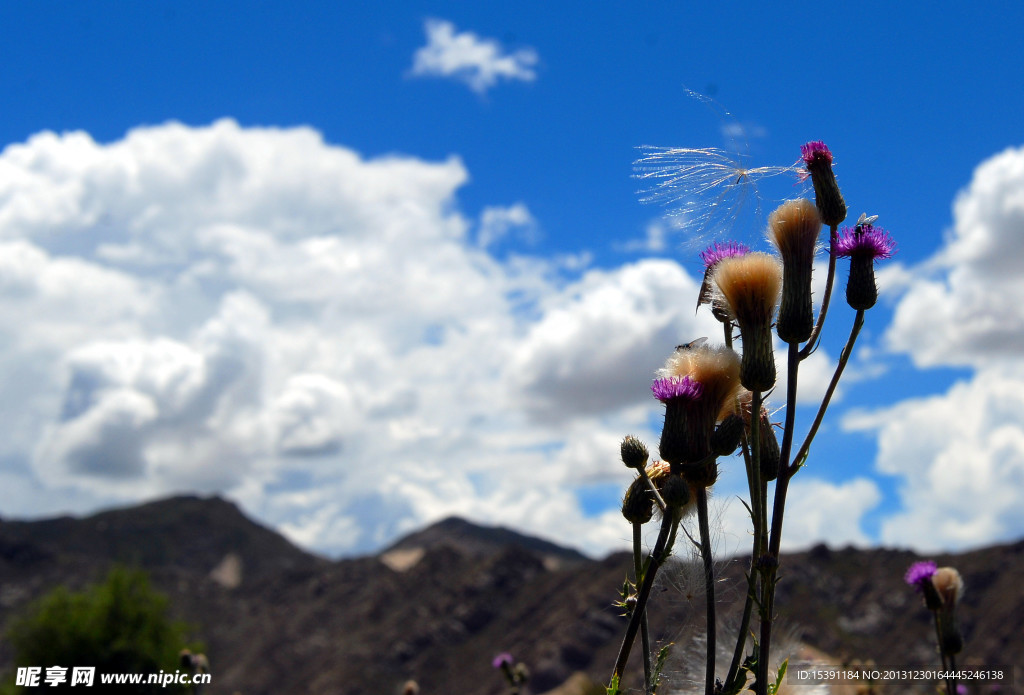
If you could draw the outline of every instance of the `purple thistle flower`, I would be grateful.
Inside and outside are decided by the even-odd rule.
[[[875,259],[889,259],[896,248],[896,244],[887,231],[881,228],[870,225],[864,225],[855,227],[844,227],[836,241],[835,248],[838,257],[857,257]]]
[[[821,159],[825,159],[830,165],[832,162],[832,154],[823,141],[812,141],[801,146],[801,154],[805,165],[809,165],[816,160]]]
[[[672,376],[656,379],[652,384],[651,388],[655,398],[664,403],[671,400],[682,399],[693,401],[697,400],[703,393],[703,386],[688,375],[683,377]]]
[[[937,564],[933,561],[919,561],[911,565],[905,574],[904,578],[906,583],[914,588],[919,593],[923,591],[924,584],[931,581],[932,577],[937,570]]]
[[[503,652],[495,656],[492,662],[492,666],[497,669],[512,666],[514,662],[514,658],[509,652]]]
[[[967,686],[962,683],[958,683],[956,687],[956,691],[957,695],[968,695],[969,692]]]
[[[731,241],[723,243],[716,242],[705,250],[700,252],[699,256],[704,263],[706,269],[710,269],[720,261],[727,258],[745,255],[750,252],[750,248],[741,243]]]

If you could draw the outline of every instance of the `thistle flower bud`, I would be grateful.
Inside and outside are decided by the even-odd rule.
[[[771,389],[777,379],[772,344],[771,327],[782,283],[782,267],[778,259],[768,254],[756,252],[742,256],[724,259],[717,264],[714,274],[714,282],[718,287],[733,319],[739,324],[743,346],[743,352],[740,379],[744,387],[752,391],[765,391]]]
[[[674,509],[684,509],[690,502],[692,498],[689,482],[679,475],[671,474],[665,480],[659,491],[663,498],[667,507]]]
[[[715,459],[694,463],[682,464],[680,468],[680,473],[690,486],[696,488],[710,488],[717,482],[719,471],[718,465]]]
[[[646,480],[641,476],[637,476],[627,489],[623,499],[621,511],[625,519],[631,523],[645,524],[653,517],[654,500]]]
[[[837,226],[846,218],[847,208],[832,169],[832,155],[828,147],[822,141],[813,141],[801,146],[801,152],[803,160],[814,187],[817,207],[823,223],[833,227]]]
[[[758,432],[759,460],[759,470],[764,480],[771,481],[777,478],[781,464],[781,452],[773,424],[770,420],[769,410],[766,405],[762,405],[759,421]],[[737,396],[732,406],[731,412],[736,414],[742,420],[745,433],[749,439],[752,435],[751,419],[752,395],[749,391],[742,390]]]
[[[735,352],[726,348],[714,348],[702,345],[697,348],[673,352],[652,386],[652,393],[666,405],[665,422],[658,450],[663,460],[675,464],[701,461],[709,456],[711,435],[723,405],[732,398],[739,384],[740,359]]]
[[[711,437],[711,449],[717,456],[727,456],[732,454],[738,447],[742,439],[744,425],[741,417],[734,413],[729,413],[716,428]]]
[[[631,435],[627,435],[623,440],[620,447],[620,453],[623,463],[629,468],[639,469],[646,466],[649,456],[648,448],[637,438]]]
[[[696,489],[677,473],[672,471],[672,466],[666,461],[654,461],[646,470],[648,476],[668,506],[672,506],[673,503],[669,501],[669,497],[673,498],[674,502],[681,503],[676,506],[681,518],[687,516],[695,511]],[[680,481],[688,488],[685,493],[681,490],[676,482],[669,481]],[[687,501],[682,501],[685,494]]]
[[[817,208],[808,199],[786,201],[770,215],[768,223],[770,240],[778,250],[783,263],[783,281],[782,296],[776,330],[781,340],[788,343],[802,343],[810,337],[814,322],[811,287],[813,263],[821,222]]]
[[[851,258],[850,271],[846,292],[847,302],[855,310],[868,310],[877,302],[878,293],[874,273],[874,260],[890,258],[896,245],[886,230],[869,225],[859,225],[852,228],[844,228],[835,243],[835,251],[838,257],[847,257]]]

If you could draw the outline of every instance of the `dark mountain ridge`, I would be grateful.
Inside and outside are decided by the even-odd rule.
[[[625,624],[611,605],[631,565],[628,554],[618,553],[597,562],[571,550],[506,529],[480,527],[459,519],[448,519],[401,539],[379,555],[330,562],[302,551],[274,532],[247,519],[234,504],[218,498],[179,497],[79,518],[0,522],[0,620],[5,624],[32,600],[60,583],[76,589],[100,578],[115,562],[142,567],[171,599],[174,614],[196,626],[196,637],[206,643],[214,678],[208,694],[225,693],[393,693],[406,678],[416,678],[425,694],[497,695],[505,690],[490,662],[496,653],[510,651],[532,668],[532,693],[545,692],[582,670],[599,682],[606,679]],[[936,661],[927,612],[902,580],[904,570],[919,557],[905,550],[833,550],[821,546],[783,557],[779,590],[780,620],[788,633],[801,632],[804,642],[839,658],[873,659],[880,664],[931,664]],[[1024,621],[1024,541],[935,559],[960,569],[967,587],[960,613],[967,644],[963,663],[990,665],[1020,664],[1024,653],[1019,627]],[[652,636],[677,643],[666,677],[678,686],[685,685],[694,643],[703,626],[703,598],[685,562],[667,569],[651,606]],[[718,594],[723,616],[743,597],[745,559],[722,562]],[[0,670],[8,670],[13,656],[5,642],[0,642]]]

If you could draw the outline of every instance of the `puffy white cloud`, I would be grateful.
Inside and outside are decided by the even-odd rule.
[[[720,335],[720,324],[707,312],[695,313],[686,298],[696,298],[699,284],[673,261],[646,260],[611,271],[589,271],[582,279],[546,301],[543,314],[514,353],[512,373],[527,399],[526,407],[539,418],[559,420],[582,414],[593,414],[632,404],[650,396],[647,386],[674,346],[700,336]]]
[[[100,145],[83,133],[38,135],[0,155],[0,369],[5,392],[3,455],[15,463],[6,492],[33,495],[36,505],[8,499],[5,508],[59,511],[191,490],[224,492],[301,541],[326,551],[350,552],[375,548],[411,527],[453,512],[520,527],[601,553],[625,535],[614,513],[588,518],[576,497],[579,486],[628,478],[617,459],[618,438],[627,430],[644,434],[656,407],[645,386],[663,353],[699,327],[658,293],[693,293],[693,280],[670,262],[644,262],[566,284],[560,273],[585,268],[586,258],[547,261],[514,254],[501,263],[477,244],[454,196],[468,175],[458,158],[432,163],[402,156],[370,160],[325,142],[311,129],[242,128],[227,119],[201,129],[172,124],[133,130],[121,141]],[[485,208],[479,224],[490,236],[535,224],[525,204]],[[613,394],[602,368],[637,374],[635,393]],[[541,421],[535,415],[553,405],[564,409],[565,422]]]
[[[850,414],[844,421],[846,429],[876,433],[879,444],[877,470],[900,478],[901,511],[883,520],[881,541],[930,550],[958,549],[1019,537],[1024,531],[1024,514],[1015,496],[1024,482],[1024,315],[1024,281],[1019,270],[1024,264],[1024,148],[1006,150],[979,165],[968,187],[955,199],[953,227],[937,254],[916,267],[895,266],[879,273],[880,284],[892,286],[898,296],[894,317],[885,337],[890,350],[907,353],[918,366],[973,366],[974,375],[951,386],[946,393],[908,400],[882,410]]]
[[[525,204],[491,206],[476,217],[462,213],[455,194],[469,176],[457,157],[431,163],[410,157],[369,158],[328,143],[311,129],[243,128],[228,119],[201,129],[172,124],[133,130],[120,141],[100,145],[83,133],[41,134],[0,154],[0,377],[3,386],[1,455],[10,463],[0,495],[6,509],[47,513],[187,491],[222,492],[303,543],[327,552],[369,551],[420,524],[454,513],[513,526],[597,553],[627,543],[629,532],[615,510],[588,516],[579,500],[585,486],[628,483],[629,475],[617,459],[619,437],[632,431],[656,448],[659,406],[649,395],[650,378],[674,345],[704,335],[718,337],[721,327],[705,312],[692,311],[698,281],[671,260],[641,260],[610,270],[587,270],[586,254],[551,261],[513,253],[498,261],[486,247],[503,234],[536,225]],[[820,499],[851,504],[853,518],[869,507],[870,491],[859,481],[821,488]],[[861,542],[858,524],[830,526],[808,511],[809,526],[795,537]],[[803,367],[806,375],[829,373],[829,357],[823,351]],[[721,499],[744,486],[722,486]]]
[[[489,247],[508,235],[511,231],[515,230],[529,242],[535,241],[537,232],[537,222],[534,218],[525,204],[520,202],[512,206],[505,207],[499,206],[489,206],[484,209],[480,216],[477,238],[477,244],[483,248]]]
[[[535,67],[540,60],[534,48],[523,48],[510,53],[505,52],[499,42],[493,39],[482,38],[470,31],[457,32],[452,22],[436,19],[430,19],[424,22],[428,43],[415,52],[411,75],[454,78],[465,83],[475,92],[483,94],[501,79],[508,80],[533,81],[536,77]]]
[[[1024,514],[1018,498],[1024,482],[1024,373],[1020,368],[1010,372],[1004,369],[982,371],[970,380],[957,383],[945,394],[906,401],[883,411],[850,415],[844,423],[848,429],[877,432],[879,447],[877,466],[880,472],[901,477],[902,511],[887,518],[882,525],[882,542],[930,550],[959,549],[1018,538],[1024,527]]]
[[[906,352],[921,366],[954,365],[984,366],[995,360],[1017,362],[1024,349],[1024,275],[1020,271],[1024,246],[1024,148],[1006,150],[979,165],[970,184],[958,197],[954,206],[954,225],[942,250],[914,273],[915,278],[897,304],[896,313],[886,337],[892,350]]]

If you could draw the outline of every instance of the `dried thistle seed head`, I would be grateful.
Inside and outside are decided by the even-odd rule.
[[[649,457],[649,453],[647,447],[637,437],[628,434],[623,440],[620,447],[620,453],[623,463],[630,468],[639,469],[646,465]]]
[[[768,238],[778,250],[783,263],[783,287],[777,329],[780,338],[786,343],[805,342],[810,336],[814,323],[811,288],[813,264],[821,223],[817,208],[807,198],[785,202],[769,216]]]
[[[798,263],[809,266],[813,263],[813,258],[816,248],[821,225],[821,219],[816,207],[808,199],[796,199],[785,202],[770,214],[768,222],[768,231],[769,239],[777,248],[784,263]]]
[[[667,377],[688,378],[700,386],[701,391],[700,400],[705,402],[705,406],[714,410],[714,416],[717,421],[717,415],[723,404],[734,396],[739,386],[740,357],[736,352],[723,346],[710,346],[705,343],[691,349],[674,351],[666,361],[664,366],[658,373],[658,377]]]
[[[749,390],[766,391],[774,386],[776,375],[771,333],[771,326],[782,285],[782,264],[776,257],[763,253],[751,253],[744,256],[722,260],[716,268],[714,279],[730,312],[739,326],[743,348],[740,376],[742,385]]]
[[[751,251],[745,244],[732,241],[726,242],[717,242],[703,251],[699,255],[705,266],[704,276],[698,297],[697,310],[704,304],[711,304],[713,317],[724,323],[730,320],[727,310],[717,301],[712,278],[715,266],[723,259],[745,255]]]
[[[949,567],[943,567],[937,569],[931,578],[932,583],[941,598],[945,608],[950,608],[955,607],[961,596],[963,589],[963,582],[959,573],[955,568]]]
[[[764,253],[754,252],[742,256],[724,259],[716,266],[713,278],[731,314],[742,330],[745,325],[769,325],[774,316],[782,285],[782,265],[777,257]]]
[[[836,180],[832,167],[833,157],[828,147],[821,141],[813,141],[801,146],[801,154],[809,176],[812,180],[816,196],[816,205],[820,213],[822,221],[826,224],[834,227],[839,225],[846,217],[847,211],[846,205]]]
[[[647,483],[642,476],[637,476],[627,489],[623,499],[621,511],[625,519],[631,523],[638,523],[642,524],[647,522],[653,517],[654,500]]]
[[[658,451],[664,460],[674,463],[698,462],[710,455],[710,438],[723,405],[732,398],[739,385],[740,358],[731,349],[701,345],[695,348],[674,351],[658,374],[652,388],[654,395],[666,405],[665,422]]]

